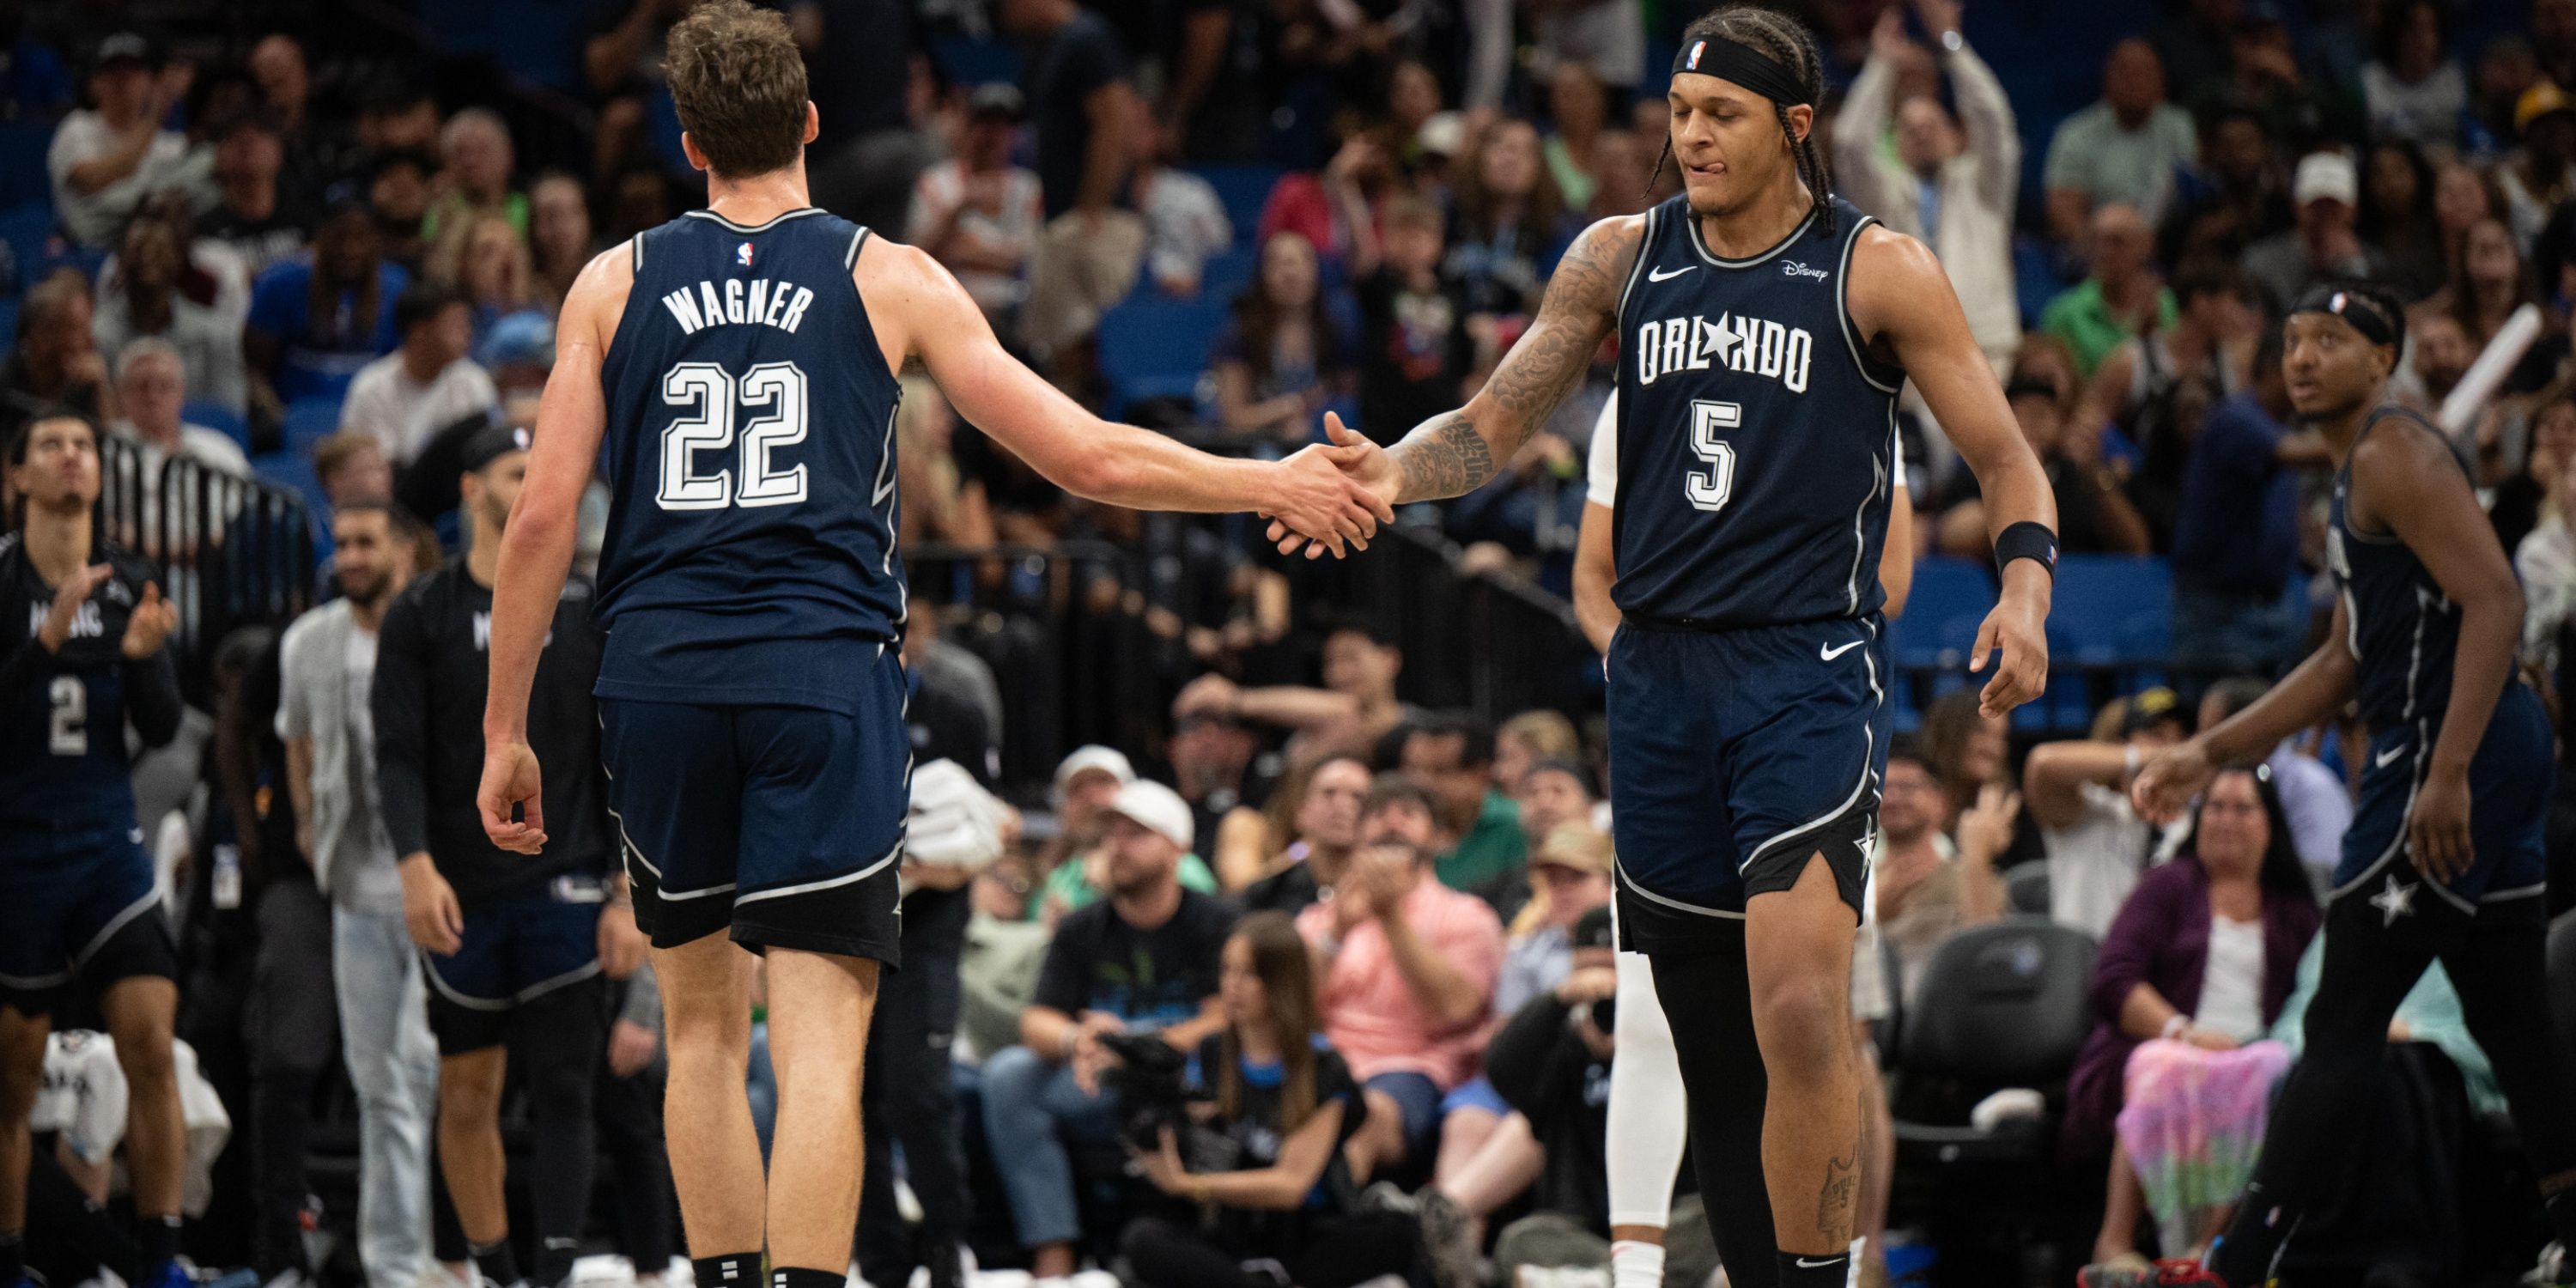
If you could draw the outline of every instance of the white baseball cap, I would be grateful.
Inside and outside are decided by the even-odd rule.
[[[1074,778],[1083,773],[1096,770],[1109,773],[1123,785],[1135,781],[1136,776],[1129,758],[1115,749],[1095,743],[1076,748],[1059,763],[1052,780],[1054,794],[1059,800]]]
[[[2303,206],[2314,200],[2333,199],[2348,205],[2357,204],[2358,178],[2354,162],[2340,151],[2316,152],[2302,158],[2296,166],[2293,189],[2294,203]]]
[[[1148,779],[1136,779],[1124,785],[1108,806],[1109,813],[1127,818],[1169,840],[1183,852],[1191,851],[1195,841],[1195,818],[1190,806],[1173,789]]]

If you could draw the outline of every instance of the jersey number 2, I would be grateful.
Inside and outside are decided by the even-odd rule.
[[[673,366],[661,384],[665,405],[690,408],[692,412],[674,418],[662,433],[657,503],[666,510],[689,511],[796,504],[808,499],[808,470],[802,463],[783,470],[773,467],[772,450],[803,442],[808,432],[807,376],[793,363],[777,362],[756,365],[738,379],[717,364],[699,362]],[[698,473],[697,453],[734,449],[739,445],[738,466]],[[769,412],[737,427],[737,412],[742,406],[766,407]]]
[[[49,750],[55,756],[85,756],[89,749],[86,727],[86,686],[80,678],[70,675],[58,675],[52,680],[49,691],[51,707]]]
[[[1689,471],[1685,478],[1685,495],[1692,506],[1706,512],[1717,512],[1727,504],[1732,492],[1736,466],[1736,452],[1721,434],[1741,428],[1742,406],[1732,402],[1693,400],[1691,446],[1695,455],[1709,466],[1704,470]]]

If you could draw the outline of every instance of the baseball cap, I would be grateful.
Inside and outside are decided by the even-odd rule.
[[[1025,104],[1024,97],[1016,87],[1006,82],[990,82],[976,87],[971,93],[968,102],[970,115],[977,118],[998,117],[1016,120],[1023,115]]]
[[[2301,158],[2295,170],[2293,196],[2296,204],[2305,205],[2311,201],[2331,199],[2350,205],[2357,202],[2358,182],[2356,167],[2349,157],[2339,152],[2317,152]]]
[[[1077,748],[1060,762],[1053,776],[1053,791],[1059,798],[1075,777],[1083,773],[1096,770],[1109,773],[1123,785],[1135,781],[1136,776],[1130,761],[1123,753],[1102,745],[1092,744]]]
[[[1195,840],[1195,819],[1189,805],[1173,789],[1148,779],[1135,779],[1123,786],[1107,808],[1109,813],[1127,818],[1169,840],[1183,851],[1191,850]]]
[[[495,321],[477,349],[475,356],[478,363],[488,369],[520,365],[551,366],[554,356],[554,325],[543,314],[531,309],[508,314]]]
[[[148,66],[158,65],[150,42],[141,34],[128,30],[110,34],[100,42],[92,65],[94,70],[102,70],[119,63],[130,63]]]
[[[478,473],[503,456],[528,450],[531,436],[526,428],[508,425],[491,425],[471,435],[461,450],[460,467],[466,473]]]
[[[1442,111],[1427,118],[1417,132],[1416,144],[1424,152],[1446,157],[1455,156],[1463,146],[1466,132],[1464,118],[1459,112]]]
[[[2185,720],[2178,695],[2169,687],[2155,686],[2128,697],[2123,720],[2124,734],[2132,735],[2163,723],[2181,723]]]
[[[1589,875],[1609,875],[1613,865],[1613,847],[1611,839],[1599,830],[1580,822],[1567,822],[1558,825],[1549,831],[1529,860],[1531,867],[1558,866]]]
[[[2542,79],[2537,81],[2521,95],[2517,102],[2514,116],[2517,132],[2526,131],[2532,122],[2546,115],[2576,110],[2576,100],[2552,80]]]

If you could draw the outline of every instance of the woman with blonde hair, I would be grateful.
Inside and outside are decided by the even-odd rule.
[[[462,235],[441,242],[439,255],[429,268],[432,278],[453,284],[469,303],[473,326],[472,352],[478,363],[488,366],[486,342],[502,319],[525,313],[545,314],[536,292],[532,253],[517,226],[504,215],[486,214],[473,218]]]

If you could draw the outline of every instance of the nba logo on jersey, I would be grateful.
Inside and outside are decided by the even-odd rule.
[[[736,256],[739,266],[744,269],[749,269],[753,263],[754,249],[752,243],[745,241],[738,245]]]

